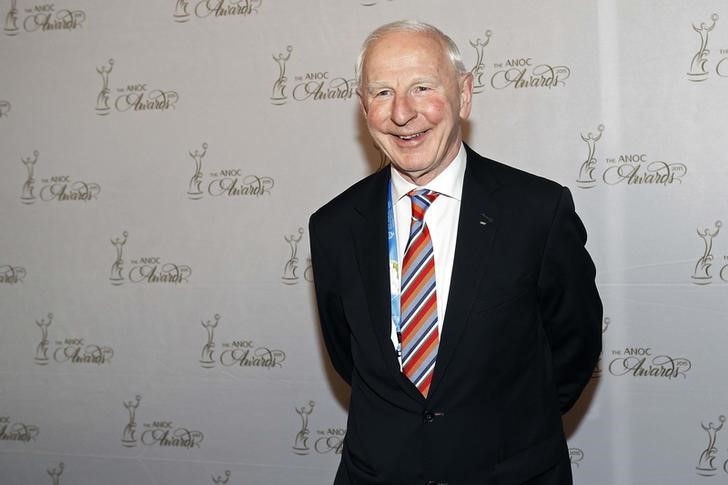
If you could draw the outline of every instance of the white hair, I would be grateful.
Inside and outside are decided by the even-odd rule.
[[[371,45],[377,40],[390,33],[402,32],[423,33],[428,33],[437,37],[442,43],[448,58],[455,70],[460,75],[465,75],[468,71],[464,65],[460,51],[454,41],[435,26],[423,22],[412,20],[400,20],[381,26],[372,32],[364,41],[357,59],[356,69],[357,81],[358,85],[361,86],[363,68],[366,56]]]

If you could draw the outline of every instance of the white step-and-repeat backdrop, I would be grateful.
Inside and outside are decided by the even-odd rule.
[[[605,308],[603,354],[587,392],[565,421],[576,483],[594,485],[721,483],[728,481],[728,389],[725,383],[728,341],[728,196],[728,4],[723,0],[460,1],[410,0],[171,0],[161,1],[1,0],[0,13],[0,484],[135,484],[321,485],[331,482],[345,434],[347,387],[333,374],[323,353],[313,301],[307,222],[311,212],[381,163],[358,113],[353,66],[361,41],[374,27],[399,18],[415,18],[437,24],[458,43],[475,78],[476,94],[466,139],[481,154],[554,179],[571,188],[589,234]]]

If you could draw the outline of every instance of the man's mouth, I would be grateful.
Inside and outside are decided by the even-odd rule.
[[[426,133],[427,132],[420,132],[415,134],[407,135],[396,135],[399,139],[404,140],[412,140],[420,137]]]

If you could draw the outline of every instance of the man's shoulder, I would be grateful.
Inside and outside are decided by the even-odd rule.
[[[526,192],[532,197],[542,194],[549,195],[560,194],[563,189],[562,185],[552,180],[512,166],[480,155],[468,147],[468,168],[479,178],[488,179],[489,183],[509,192]]]
[[[389,165],[358,181],[325,204],[313,213],[311,217],[311,222],[326,221],[335,222],[343,217],[348,217],[351,211],[376,193],[381,190],[384,185],[389,179]]]

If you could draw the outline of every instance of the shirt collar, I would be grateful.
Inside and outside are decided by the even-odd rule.
[[[414,189],[424,188],[435,191],[450,198],[461,201],[464,176],[466,164],[466,152],[463,144],[461,143],[459,151],[455,158],[444,171],[423,187],[417,186],[408,181],[395,169],[391,165],[392,195],[394,202],[398,201],[410,191]]]

